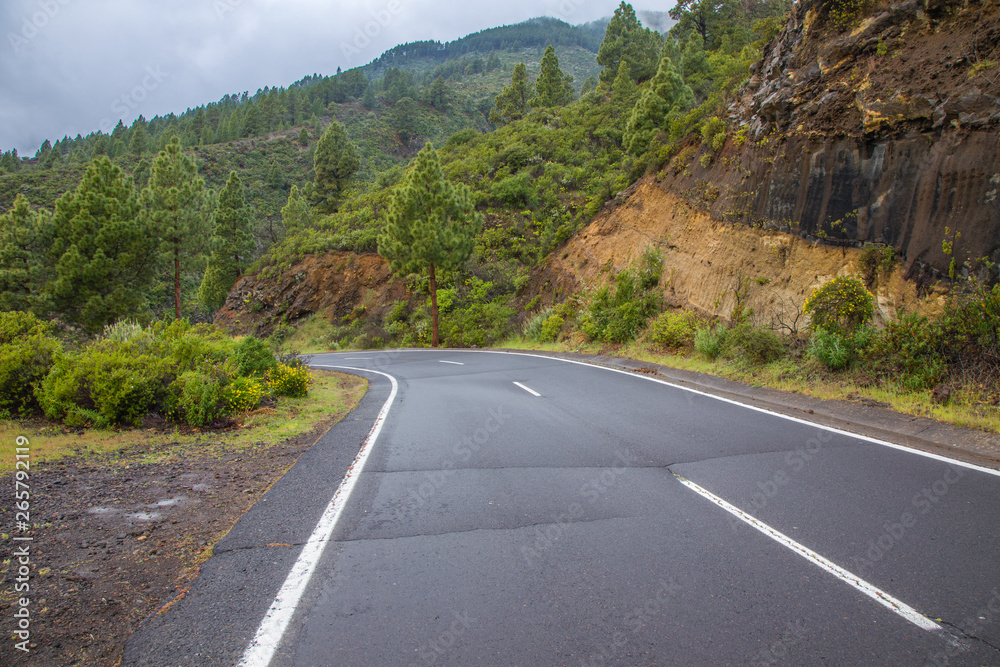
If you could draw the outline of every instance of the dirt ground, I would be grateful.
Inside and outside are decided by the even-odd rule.
[[[18,650],[13,617],[18,563],[14,553],[23,543],[10,538],[30,534],[17,531],[13,509],[15,481],[10,473],[0,478],[5,498],[0,559],[0,616],[3,620],[0,665],[118,665],[126,639],[148,617],[161,612],[183,595],[216,544],[245,512],[338,418],[333,418],[300,436],[269,447],[261,444],[229,452],[185,447],[181,456],[168,456],[145,445],[110,454],[32,465],[30,475],[32,538],[30,545],[30,654]]]

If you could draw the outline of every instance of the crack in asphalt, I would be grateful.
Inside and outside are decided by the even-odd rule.
[[[958,632],[956,639],[967,639],[979,642],[990,648],[1000,654],[1000,647],[983,638],[978,636],[951,622],[941,619],[934,619],[939,623]]]
[[[409,535],[403,535],[387,537],[363,537],[332,540],[336,542],[345,543],[375,541],[385,541],[403,539],[410,539],[418,537],[434,537],[479,532],[490,532],[515,531],[547,526],[567,526],[575,524],[595,523],[605,521],[611,521],[635,518],[628,516],[603,517],[605,518],[529,523],[522,526],[491,528],[483,528],[483,527],[440,532],[428,532]]]

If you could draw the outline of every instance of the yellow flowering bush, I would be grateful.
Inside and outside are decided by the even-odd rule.
[[[277,396],[302,397],[306,396],[312,381],[311,373],[305,365],[291,365],[284,363],[279,363],[267,372],[267,385],[271,394]]]
[[[813,291],[804,306],[803,311],[811,316],[810,327],[814,330],[823,329],[836,332],[851,333],[870,322],[874,314],[875,300],[873,296],[865,287],[862,281],[853,277],[840,276]]]
[[[261,381],[254,378],[244,377],[235,377],[225,389],[225,399],[229,408],[229,412],[235,414],[246,412],[257,408],[265,394],[265,388]]]

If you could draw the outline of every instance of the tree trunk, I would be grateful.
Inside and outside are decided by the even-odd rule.
[[[175,243],[174,254],[174,281],[175,303],[175,319],[181,319],[180,294],[180,279],[179,244]]]
[[[436,287],[435,268],[433,264],[429,267],[429,279],[431,299],[432,331],[432,347],[438,347],[439,341],[438,310],[436,294]]]

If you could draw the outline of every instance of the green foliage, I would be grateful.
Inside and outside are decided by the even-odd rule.
[[[533,316],[526,321],[522,329],[522,334],[526,340],[536,342],[541,342],[541,338],[542,330],[545,324],[553,315],[551,308],[547,308]]]
[[[220,194],[214,217],[214,231],[210,242],[211,253],[199,292],[199,299],[209,309],[216,310],[223,305],[230,290],[249,265],[254,248],[250,211],[245,198],[243,184],[236,172],[232,171],[225,187]]]
[[[237,376],[262,378],[266,376],[269,371],[276,366],[277,361],[272,351],[266,342],[252,336],[246,336],[236,344],[233,356]]]
[[[546,319],[539,332],[538,339],[541,342],[556,342],[564,326],[565,322],[564,318],[557,314],[551,316]]]
[[[412,137],[416,135],[419,131],[418,122],[418,105],[411,97],[403,97],[396,102],[393,109],[393,126],[401,142],[405,145],[409,143]]]
[[[529,109],[529,97],[526,65],[518,62],[513,71],[510,86],[504,88],[502,92],[496,96],[493,108],[489,114],[489,121],[494,125],[503,125],[523,118]]]
[[[839,276],[814,291],[804,304],[803,311],[811,315],[810,327],[814,330],[820,328],[836,332],[851,333],[870,322],[874,314],[875,306],[874,298],[858,278]]]
[[[540,72],[535,84],[535,96],[529,104],[534,107],[548,107],[563,106],[572,101],[575,95],[572,76],[564,74],[559,66],[559,62],[553,47],[549,45],[546,49],[541,62]]]
[[[51,243],[52,226],[50,217],[47,213],[33,211],[26,197],[18,192],[11,209],[0,216],[0,310],[28,310],[45,314],[50,308],[50,296],[46,287],[51,271],[46,253]]]
[[[227,389],[215,374],[192,370],[181,374],[167,389],[166,409],[168,417],[173,420],[185,422],[194,427],[203,427],[228,415]]]
[[[858,264],[865,286],[870,290],[877,289],[881,281],[886,280],[895,267],[896,263],[895,249],[890,246],[882,246],[870,244],[866,244],[859,254],[858,259]]]
[[[624,343],[633,340],[645,326],[646,322],[659,308],[660,297],[655,288],[660,277],[654,268],[646,264],[638,270],[625,270],[615,276],[614,290],[605,285],[598,289],[590,300],[581,328],[588,339],[609,343]]]
[[[835,371],[845,369],[852,360],[852,351],[850,343],[842,334],[821,328],[814,330],[810,340],[809,354],[818,360],[829,369]]]
[[[678,117],[692,107],[694,100],[692,92],[675,69],[669,58],[663,58],[654,78],[633,109],[624,133],[623,138],[626,149],[634,155],[640,155],[648,149],[652,140],[657,133],[667,129],[671,120]]]
[[[344,127],[334,119],[324,132],[316,147],[314,155],[314,180],[306,186],[305,194],[311,205],[324,214],[336,211],[349,181],[358,170],[360,163],[354,144],[348,138]]]
[[[263,381],[254,377],[235,377],[224,389],[222,397],[229,414],[242,414],[256,409],[267,392]]]
[[[29,415],[39,408],[34,392],[49,371],[55,359],[61,352],[61,343],[51,335],[51,325],[40,320],[29,312],[0,312],[0,418]]]
[[[303,397],[307,396],[312,379],[310,369],[304,365],[291,365],[284,363],[278,363],[267,372],[267,387],[274,396]]]
[[[630,4],[622,2],[616,10],[606,29],[605,36],[597,54],[597,62],[604,67],[599,80],[606,85],[610,85],[618,72],[620,63],[625,60],[629,63],[631,74],[637,83],[650,79],[655,74],[663,41],[658,33],[642,26]]]
[[[205,189],[204,180],[198,176],[195,160],[182,153],[179,137],[174,136],[153,162],[149,183],[142,194],[142,201],[153,231],[161,241],[161,246],[169,271],[173,275],[175,316],[179,320],[181,316],[181,274],[189,269],[201,256],[204,248],[210,200]]]
[[[700,327],[695,331],[694,338],[694,345],[697,352],[712,360],[718,357],[721,353],[728,334],[728,329],[722,326],[717,325]]]
[[[926,317],[915,314],[908,314],[897,321],[889,323],[882,335],[874,344],[870,355],[871,363],[884,375],[897,379],[906,388],[912,390],[922,390],[935,386],[944,376],[947,369],[943,351],[944,343],[940,326]]]
[[[777,334],[769,329],[759,328],[748,322],[742,322],[731,328],[726,335],[722,351],[723,356],[743,364],[754,365],[763,365],[776,361],[784,356],[787,352],[785,344]]]
[[[724,146],[726,139],[726,125],[724,120],[716,116],[712,116],[705,121],[702,125],[701,134],[704,144],[710,148],[712,152],[718,152]]]
[[[94,334],[115,319],[143,311],[156,260],[154,236],[140,213],[139,198],[131,179],[105,157],[91,163],[76,191],[64,194],[56,203],[52,224],[52,241],[47,253],[54,264],[54,279],[50,286],[54,306],[68,322]]]
[[[678,311],[674,312],[664,312],[650,325],[648,335],[650,342],[663,349],[677,349],[686,347],[693,344],[695,335],[698,328],[699,318],[694,314],[688,311]]]

